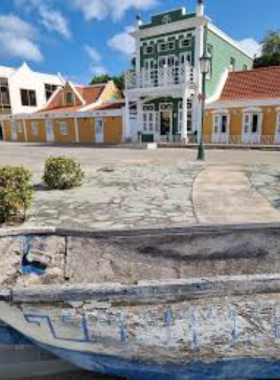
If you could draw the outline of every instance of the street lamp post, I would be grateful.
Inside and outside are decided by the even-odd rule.
[[[205,110],[206,88],[206,77],[209,72],[210,72],[211,64],[211,59],[212,59],[208,53],[207,52],[207,48],[205,43],[203,56],[200,59],[200,70],[202,74],[202,106],[201,127],[201,133],[199,145],[198,150],[198,160],[202,160],[202,162],[205,158],[204,139],[204,119]]]

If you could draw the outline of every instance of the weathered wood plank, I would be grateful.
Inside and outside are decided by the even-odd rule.
[[[0,237],[14,236],[27,235],[52,235],[56,233],[56,228],[54,227],[19,227],[21,228],[13,227],[10,227],[6,228],[0,228]]]
[[[35,235],[33,234],[42,235],[54,234],[62,236],[96,237],[115,237],[155,235],[161,235],[178,234],[189,235],[204,233],[214,234],[213,233],[221,234],[225,232],[242,231],[253,231],[257,232],[261,230],[269,230],[280,231],[280,223],[247,223],[245,224],[200,225],[195,225],[186,227],[166,228],[148,228],[140,229],[118,230],[109,230],[111,231],[102,230],[98,231],[89,229],[71,229],[51,227],[19,227],[0,228],[0,237],[4,236]]]
[[[270,225],[230,226],[207,226],[182,229],[146,230],[134,231],[102,232],[57,230],[55,234],[43,229],[21,230],[30,233],[26,235],[12,235],[0,237],[0,251],[3,251],[3,264],[0,270],[0,285],[16,284],[27,285],[32,283],[45,284],[53,282],[62,283],[66,280],[73,284],[100,283],[110,283],[133,284],[143,281],[177,279],[232,275],[244,275],[280,273],[280,229],[278,224]],[[32,241],[29,258],[37,258],[40,252],[48,258],[52,255],[54,259],[47,269],[45,275],[39,278],[31,275],[21,276],[22,248],[20,244],[24,246]],[[1,272],[3,276],[1,281]]]
[[[218,297],[225,297],[258,294],[280,294],[280,275],[258,275],[254,276],[237,276],[208,278],[160,282],[148,282],[127,286],[119,284],[108,284],[92,285],[88,284],[82,285],[60,285],[30,286],[26,288],[16,287],[12,290],[12,298],[14,303],[20,303],[24,302],[33,303],[46,303],[80,301],[95,300],[101,302],[113,302],[138,304],[147,303],[156,303],[161,302],[165,303],[199,299],[206,299]]]
[[[172,232],[149,234],[130,234],[126,236],[89,236],[68,236],[66,274],[71,283],[93,283],[116,282],[130,284],[143,280],[157,280],[212,276],[280,273],[280,229],[269,228],[265,229],[258,228],[244,229],[226,228],[221,231],[216,228],[211,231],[204,229],[185,230],[180,232]]]
[[[256,223],[234,224],[205,225],[195,225],[186,227],[166,228],[146,228],[140,229],[118,230],[112,230],[108,231],[104,230],[99,231],[88,229],[74,229],[58,228],[55,230],[56,234],[63,236],[90,237],[94,238],[139,236],[172,235],[176,234],[179,235],[194,235],[202,233],[206,233],[211,234],[215,233],[219,235],[225,232],[252,231],[256,232],[266,230],[272,230],[280,232],[280,222],[278,223]]]
[[[0,288],[0,301],[5,301],[10,302],[12,299],[12,290],[7,288]]]

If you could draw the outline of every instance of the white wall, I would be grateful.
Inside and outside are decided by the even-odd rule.
[[[63,83],[61,78],[57,74],[57,76],[34,72],[24,63],[20,68],[16,70],[0,67],[0,77],[8,77],[10,94],[11,105],[13,114],[24,113],[32,113],[37,111],[43,108],[46,104],[45,85],[46,84],[62,85]],[[36,90],[37,107],[30,107],[22,106],[21,99],[21,89]]]

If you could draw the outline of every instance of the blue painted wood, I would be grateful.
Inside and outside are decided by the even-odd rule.
[[[51,333],[53,338],[56,340],[80,343],[89,342],[91,341],[88,329],[86,316],[84,312],[81,327],[83,333],[80,339],[64,338],[60,337],[55,328],[50,316],[46,314],[38,314],[34,313],[30,314],[31,313],[25,313],[24,316],[25,319],[28,323],[38,325],[36,326],[41,326],[41,324],[45,321]],[[64,315],[63,314],[62,319],[65,323],[67,323],[71,320],[69,316]],[[126,334],[123,332],[121,332],[121,335]]]
[[[37,236],[33,235],[29,235],[31,236],[25,236],[24,243],[22,248],[23,248],[22,254],[21,269],[22,274],[29,274],[44,275],[45,273],[46,268],[44,265],[35,262],[31,263],[28,260],[28,255],[32,248],[32,243],[33,239]],[[41,237],[41,249],[44,250],[44,241],[45,237]]]
[[[0,345],[19,346],[34,346],[34,343],[33,343],[17,331],[3,323],[0,323]]]
[[[246,379],[250,380],[257,379],[261,380],[266,379],[280,379],[280,360],[270,361],[263,359],[240,358],[232,360],[222,360],[212,363],[203,362],[203,361],[192,362],[183,366],[173,366],[155,365],[126,360],[116,357],[94,354],[63,349],[39,343],[36,343],[44,349],[81,368],[97,373],[131,378],[135,380],[197,380],[242,379]]]
[[[29,378],[35,376],[44,376],[53,375],[69,371],[76,370],[76,368],[66,361],[62,360],[59,356],[55,355],[48,350],[43,349],[17,331],[0,321],[0,379],[14,378],[15,379]]]

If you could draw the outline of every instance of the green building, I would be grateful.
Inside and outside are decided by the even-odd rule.
[[[251,69],[253,64],[253,58],[231,38],[216,27],[204,13],[204,0],[198,0],[196,12],[187,14],[185,7],[176,10],[153,16],[150,23],[144,24],[139,16],[137,19],[137,30],[132,34],[136,42],[135,68],[126,73],[126,87],[125,91],[126,101],[126,137],[136,141],[141,134],[143,141],[187,141],[201,132],[201,109],[202,75],[200,71],[200,59],[206,49],[211,58],[211,66],[206,81],[207,103],[218,98],[225,82],[229,71]]]

